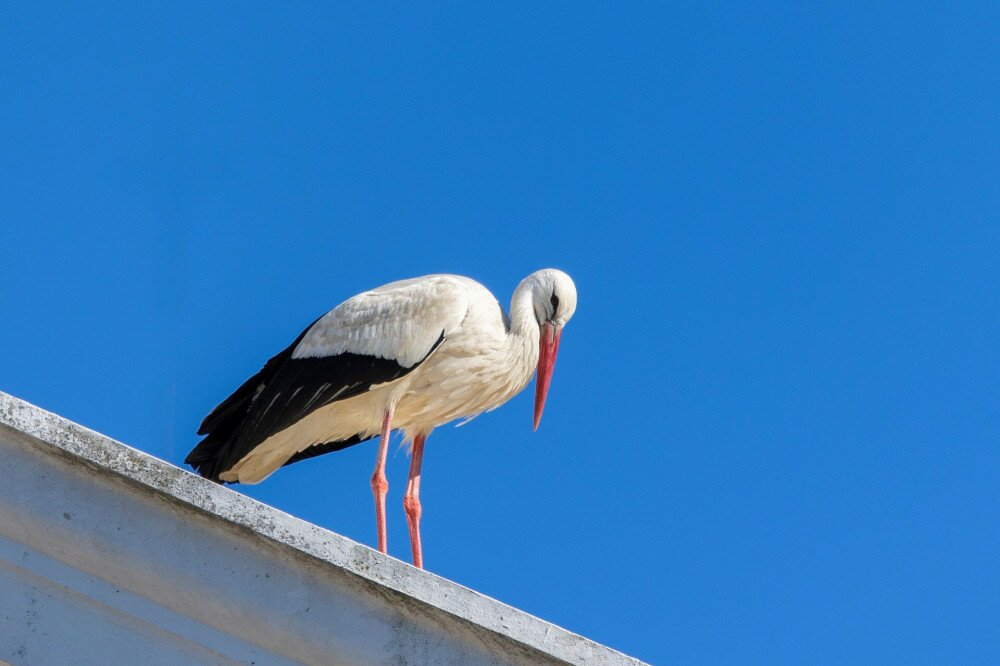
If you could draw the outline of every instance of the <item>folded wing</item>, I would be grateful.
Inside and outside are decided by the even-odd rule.
[[[320,407],[364,393],[374,387],[397,381],[418,367],[459,327],[469,306],[465,289],[442,275],[393,283],[353,297],[314,322],[286,349],[268,361],[258,374],[247,381],[205,418],[198,433],[206,436],[184,460],[204,476],[216,480],[268,438],[288,428]],[[356,436],[342,442],[302,442],[291,462],[340,449],[362,440]]]

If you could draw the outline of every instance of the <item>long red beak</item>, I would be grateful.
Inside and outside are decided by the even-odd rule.
[[[550,385],[557,354],[562,330],[550,323],[546,323],[541,327],[540,336],[539,362],[537,370],[534,412],[534,430],[537,431],[544,407],[548,390]]]

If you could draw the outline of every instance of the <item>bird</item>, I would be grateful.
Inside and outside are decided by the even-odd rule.
[[[458,419],[468,420],[500,406],[524,389],[536,374],[533,429],[538,429],[552,377],[563,328],[576,311],[577,293],[573,280],[562,270],[547,268],[524,277],[513,293],[509,316],[487,288],[469,277],[440,273],[394,282],[353,296],[312,322],[288,347],[275,356],[205,417],[197,433],[204,437],[184,459],[202,476],[220,483],[257,484],[282,467],[379,437],[375,468],[370,483],[375,503],[378,550],[387,554],[386,497],[389,489],[385,471],[390,432],[399,430],[412,451],[404,502],[414,566],[424,568],[419,526],[422,510],[419,496],[422,459],[427,438],[436,427]]]

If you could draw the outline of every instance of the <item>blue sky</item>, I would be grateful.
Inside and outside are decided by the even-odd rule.
[[[0,24],[0,388],[178,464],[194,443],[199,419],[313,319],[350,295],[397,278],[449,271],[479,278],[505,305],[520,278],[545,265],[563,268],[577,280],[580,308],[566,330],[542,427],[531,433],[531,391],[460,429],[440,427],[429,441],[424,463],[424,552],[428,569],[653,663],[997,662],[1000,604],[997,441],[1000,436],[1000,197],[998,9],[989,3],[770,5],[570,3],[503,7],[212,3],[42,7],[6,6]],[[376,449],[370,444],[287,468],[261,485],[238,490],[369,545],[375,541],[369,480]],[[389,543],[392,554],[408,558],[402,499],[408,459],[399,451],[389,459]]]

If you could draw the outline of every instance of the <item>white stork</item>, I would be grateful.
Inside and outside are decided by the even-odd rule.
[[[533,428],[538,428],[552,374],[563,326],[574,314],[577,298],[574,282],[561,270],[543,269],[525,277],[513,294],[509,318],[490,291],[470,278],[453,275],[434,275],[394,282],[350,298],[309,325],[289,347],[274,357],[204,419],[197,434],[206,436],[184,460],[205,477],[225,483],[259,483],[282,466],[347,447],[381,435],[371,486],[375,499],[379,551],[386,553],[385,500],[388,488],[385,467],[390,430],[399,429],[413,446],[405,501],[414,565],[422,567],[419,490],[421,463],[426,438],[436,426],[461,418],[470,418],[501,405],[523,389],[537,367]]]

